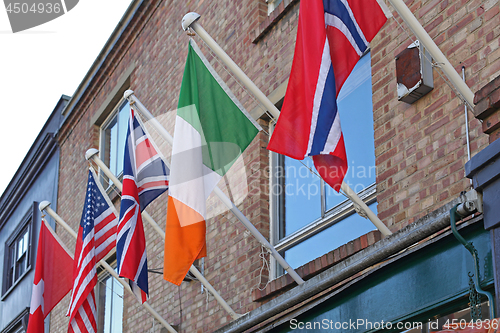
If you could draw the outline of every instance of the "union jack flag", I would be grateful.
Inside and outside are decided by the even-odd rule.
[[[112,248],[115,247],[118,218],[118,214],[99,182],[96,181],[96,176],[91,168],[89,172],[85,203],[82,215],[76,244],[73,274],[73,286],[70,304],[68,311],[70,317],[69,332],[96,332],[96,307],[94,287],[97,285],[96,267],[96,263],[107,255]]]
[[[143,303],[147,300],[148,287],[146,244],[141,213],[153,200],[168,189],[168,178],[170,171],[165,162],[163,157],[150,138],[138,116],[131,107],[124,157],[123,184],[117,240],[117,258],[118,274],[122,277],[129,279],[129,283],[138,300]]]

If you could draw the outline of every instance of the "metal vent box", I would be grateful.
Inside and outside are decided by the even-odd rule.
[[[411,104],[415,102],[433,89],[433,76],[431,59],[430,55],[417,40],[402,52],[396,56],[396,68],[397,86],[398,100]]]

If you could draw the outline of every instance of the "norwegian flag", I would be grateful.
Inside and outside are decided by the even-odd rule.
[[[122,277],[129,279],[129,283],[134,294],[140,302],[144,303],[147,299],[148,287],[146,244],[141,213],[152,201],[168,189],[168,178],[170,171],[165,162],[163,157],[150,138],[138,116],[131,107],[124,157],[123,184],[117,242],[117,258],[118,274]]]
[[[308,156],[313,156],[315,166],[322,178],[338,192],[347,169],[347,160],[343,136],[341,129],[336,100],[342,86],[354,67],[368,47],[370,42],[385,23],[387,19],[376,0],[309,0],[301,1],[296,45],[290,77],[281,113],[267,149],[301,160]]]
[[[76,245],[73,275],[73,288],[68,313],[70,317],[69,332],[96,332],[96,305],[94,288],[97,284],[96,263],[107,255],[115,245],[118,219],[118,214],[99,182],[96,181],[96,176],[92,169],[89,169],[87,189]]]

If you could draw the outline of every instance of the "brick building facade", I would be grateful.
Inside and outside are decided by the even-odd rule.
[[[60,170],[57,213],[76,230],[80,219],[88,166],[84,153],[90,148],[105,149],[103,141],[110,117],[120,105],[124,90],[132,89],[145,106],[173,133],[173,122],[187,50],[188,37],[179,24],[183,15],[191,11],[201,14],[200,23],[255,83],[278,106],[282,101],[291,67],[299,12],[299,1],[282,0],[268,16],[266,1],[189,1],[135,0],[132,4],[63,112],[65,120],[58,134],[60,150]],[[413,229],[445,213],[450,205],[458,202],[460,193],[471,189],[470,181],[465,177],[464,166],[467,160],[464,106],[438,68],[434,70],[434,89],[414,104],[398,102],[394,58],[412,43],[414,37],[395,12],[371,43],[371,75],[376,176],[376,197],[378,216],[396,235],[384,239],[377,230],[359,236],[298,267],[297,271],[307,280],[321,273],[324,278],[354,263],[355,259],[408,234]],[[240,323],[249,322],[247,328],[271,329],[291,318],[273,312],[266,320],[253,323],[251,319],[280,300],[300,291],[287,275],[279,277],[279,269],[262,270],[261,247],[231,213],[223,210],[217,198],[213,195],[208,199],[211,218],[207,221],[208,255],[204,262],[204,275],[237,313],[248,315],[235,322],[206,291],[202,294],[199,281],[185,282],[179,287],[165,282],[160,274],[149,273],[150,305],[181,332],[209,332],[235,329]],[[458,71],[465,65],[466,82],[473,92],[495,84],[500,73],[500,5],[498,1],[456,0],[406,0],[406,4]],[[211,54],[198,37],[194,37],[214,67],[233,90],[243,104],[267,131],[258,135],[228,176],[230,186],[221,185],[228,195],[239,198],[238,207],[263,234],[275,243],[272,224],[277,216],[273,208],[272,177],[267,171],[272,169],[272,157],[266,149],[272,122],[249,94],[244,92],[235,80]],[[380,265],[389,255],[397,253],[404,248],[397,248],[365,267],[338,278],[312,296],[299,299],[287,312],[288,316],[314,303],[326,294],[347,293],[358,282],[372,281],[370,273],[381,274],[390,265],[398,265],[423,251],[446,244],[449,235],[443,226],[419,239],[419,247]],[[474,113],[469,112],[470,145],[473,156],[498,137],[496,85],[487,92],[476,95],[477,106]],[[123,302],[123,332],[161,332],[161,326],[129,295],[125,294]],[[149,269],[161,270],[163,263],[163,240],[146,224]],[[66,308],[69,301],[68,297],[53,310],[50,322],[51,332],[64,332],[67,327]],[[166,212],[166,194],[146,209],[163,228]],[[462,226],[482,241],[490,239],[474,228],[483,221],[477,217]],[[448,308],[448,313],[464,307],[462,284],[455,291],[457,306]],[[75,241],[62,231],[57,231],[71,248]],[[485,272],[483,277],[488,288],[493,288],[493,277]],[[169,159],[170,149],[158,138],[157,142]],[[120,198],[111,187],[110,195],[118,208]],[[487,257],[489,241],[479,251]],[[441,236],[423,240],[439,231]],[[269,277],[272,281],[262,291],[258,287],[264,287]],[[460,251],[450,244],[449,251]],[[409,318],[394,314],[395,318]]]

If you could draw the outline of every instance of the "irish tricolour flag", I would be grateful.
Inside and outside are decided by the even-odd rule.
[[[220,179],[224,175],[261,129],[259,125],[255,122],[210,65],[196,44],[191,39],[179,99],[172,151],[170,184],[166,227],[164,279],[179,286],[195,259],[206,256],[205,230],[206,200]]]

